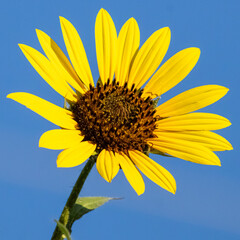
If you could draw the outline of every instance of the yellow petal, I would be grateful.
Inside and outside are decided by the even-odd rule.
[[[224,87],[216,85],[205,85],[207,86],[202,86],[194,88],[182,93],[162,104],[158,107],[156,109],[156,115],[158,115],[162,117],[167,117],[180,115],[198,110],[211,104],[217,101],[224,96],[228,91],[228,89]]]
[[[75,93],[67,83],[62,77],[54,68],[50,61],[38,51],[28,46],[23,44],[19,44],[19,46],[27,59],[44,80],[57,92],[65,98],[71,101],[76,101]]]
[[[145,185],[142,177],[140,173],[131,160],[124,154],[115,153],[116,158],[117,158],[122,169],[125,175],[125,176],[130,184],[137,193],[139,195],[141,195],[145,190]]]
[[[219,135],[213,132],[207,131],[195,131],[175,132],[165,132],[157,130],[155,130],[154,133],[159,139],[166,137],[168,137],[174,139],[189,141],[190,142],[199,144],[208,148],[212,151],[216,151],[233,150],[232,146],[226,139]]]
[[[138,88],[140,88],[152,75],[156,70],[160,64],[168,49],[170,42],[170,36],[171,38],[170,30],[167,26],[153,33],[143,45],[137,54],[132,66],[129,77],[128,84],[129,88],[133,83]]]
[[[68,168],[77,166],[81,164],[85,161],[92,155],[96,148],[96,145],[91,143],[87,141],[84,141],[80,143],[71,148],[64,150],[58,155],[57,162],[57,167],[59,167]]]
[[[66,19],[62,17],[60,17],[60,21],[63,35],[66,47],[70,58],[75,70],[82,81],[83,82],[84,82],[88,89],[89,85],[90,84],[94,86],[94,84],[91,71],[87,57],[85,50],[80,37],[77,31],[71,23]]]
[[[77,124],[72,118],[72,113],[69,111],[53,104],[34,95],[27,93],[19,92],[15,92],[17,93],[12,93],[7,95],[7,98],[13,99],[15,101],[25,106],[43,117],[49,121],[63,128],[70,129],[74,129]]]
[[[86,90],[84,85],[79,78],[76,73],[71,64],[65,55],[56,43],[45,33],[37,29],[36,28],[36,32],[40,43],[45,53],[57,72],[72,86],[78,91],[83,94]]]
[[[153,98],[161,95],[169,90],[175,86],[187,76],[194,67],[196,64],[200,56],[200,49],[196,48],[188,48],[179,52],[169,59],[153,76],[148,83],[144,89],[144,97],[148,97],[149,96]]]
[[[133,57],[134,57],[139,47],[140,41],[140,33],[138,25],[135,19],[131,18],[124,24],[120,31],[118,38],[118,45],[117,64],[115,74],[116,81],[117,81],[121,84],[119,85],[124,85],[125,82],[128,76]]]
[[[174,177],[164,168],[148,157],[144,154],[139,151],[128,151],[129,154],[132,160],[139,169],[150,179],[154,182],[161,187],[174,194],[175,194],[176,190],[176,183]]]
[[[149,139],[148,144],[153,148],[158,150],[164,153],[166,153],[178,158],[192,162],[200,164],[211,165],[216,165],[220,166],[221,164],[219,158],[211,151],[207,148],[195,142],[191,142],[177,139],[174,139],[170,137],[165,137]]]
[[[73,147],[79,143],[84,139],[84,136],[80,135],[82,133],[78,130],[72,130],[58,129],[54,129],[56,130],[51,130],[44,133],[41,137],[39,141],[39,147],[47,148],[50,149],[59,150]]]
[[[100,153],[97,159],[96,166],[99,173],[107,182],[111,182],[118,172],[119,168],[119,164],[117,159],[114,155],[112,151],[108,151],[104,149],[100,152]]]
[[[230,126],[231,124],[229,120],[223,117],[216,114],[206,113],[191,113],[183,115],[171,117],[160,120],[156,122],[157,128],[157,129],[161,130],[174,131],[182,131],[201,130],[216,130],[224,128]]]
[[[111,17],[106,10],[102,9],[101,9],[98,14],[96,19],[95,28],[96,53],[100,77],[103,84],[107,82],[108,78],[111,82],[112,81],[115,69],[116,64],[117,44],[117,34],[114,23]]]

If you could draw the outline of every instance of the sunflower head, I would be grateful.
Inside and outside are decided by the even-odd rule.
[[[28,93],[11,93],[8,97],[26,106],[61,128],[45,132],[40,138],[39,146],[51,149],[64,149],[58,156],[57,167],[73,167],[79,165],[85,161],[93,154],[97,154],[96,166],[99,173],[106,181],[111,182],[121,168],[127,179],[137,193],[142,194],[145,188],[144,182],[140,171],[161,187],[173,193],[176,191],[176,183],[172,175],[164,168],[149,158],[147,153],[151,152],[180,158],[184,160],[206,165],[220,165],[220,161],[214,151],[232,150],[232,146],[227,140],[212,131],[227,127],[231,124],[227,119],[215,114],[194,112],[217,101],[227,93],[228,89],[217,85],[208,85],[195,88],[180,94],[156,107],[156,100],[186,77],[198,61],[201,51],[197,48],[187,48],[177,53],[158,68],[169,47],[170,39],[170,29],[166,27],[158,30],[152,34],[139,49],[140,34],[137,22],[132,18],[125,23],[117,36],[113,20],[106,10],[101,9],[97,15],[95,27],[96,52],[100,79],[95,86],[86,54],[80,37],[73,25],[66,18],[60,17],[62,32],[71,63],[58,46],[48,35],[37,29],[37,36],[46,56],[26,45],[20,44],[21,50],[32,65],[51,87],[66,99],[69,104],[69,108],[61,108],[47,101]]]
[[[75,121],[79,124],[77,127],[84,136],[84,140],[96,144],[98,153],[104,149],[111,151],[120,153],[122,152],[126,153],[130,150],[146,151],[148,147],[147,140],[149,138],[153,138],[154,136],[153,132],[155,128],[156,117],[154,117],[155,111],[153,105],[153,101],[149,98],[142,98],[141,96],[143,92],[142,90],[138,91],[133,85],[129,90],[126,83],[124,86],[119,86],[119,82],[113,81],[110,85],[109,81],[102,86],[98,83],[96,88],[91,86],[88,92],[79,97],[78,101],[71,105],[71,111],[73,112]]]

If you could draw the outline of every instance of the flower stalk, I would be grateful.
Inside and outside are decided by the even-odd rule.
[[[78,178],[66,203],[61,214],[60,219],[59,217],[59,222],[63,224],[63,225],[67,227],[67,225],[69,218],[71,210],[73,207],[76,201],[85,182],[87,177],[89,174],[96,161],[97,155],[92,155],[94,156],[91,156],[81,172],[79,177]],[[51,240],[62,240],[62,233],[57,225],[53,233]],[[70,233],[71,231],[71,229],[67,229],[69,230]]]

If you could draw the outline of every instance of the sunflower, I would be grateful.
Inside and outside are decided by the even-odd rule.
[[[194,88],[180,94],[157,107],[157,102],[160,96],[175,86],[188,75],[199,59],[200,53],[198,48],[188,48],[179,52],[172,57],[158,69],[161,62],[168,49],[170,41],[170,29],[166,27],[158,30],[151,35],[139,50],[140,34],[137,22],[132,18],[125,23],[117,36],[113,20],[106,10],[101,9],[96,17],[95,30],[96,54],[100,77],[95,86],[86,54],[81,39],[73,25],[66,18],[60,17],[60,22],[64,40],[71,63],[58,46],[46,33],[36,30],[39,41],[47,57],[27,45],[19,44],[22,51],[31,64],[47,83],[64,98],[67,103],[64,108],[55,105],[32,94],[20,92],[10,94],[6,96],[18,102],[60,127],[46,132],[40,137],[39,146],[50,149],[63,150],[57,157],[57,167],[74,167],[80,165],[92,155],[97,155],[96,166],[99,173],[106,181],[111,182],[121,168],[132,188],[140,195],[145,191],[145,185],[140,171],[161,187],[173,193],[176,191],[176,183],[172,175],[164,168],[148,157],[149,153],[155,153],[179,158],[196,163],[210,165],[220,165],[220,160],[213,151],[231,150],[232,146],[226,139],[211,131],[227,127],[232,124],[224,117],[209,113],[192,113],[217,101],[227,93],[228,89],[217,85],[207,85]]]

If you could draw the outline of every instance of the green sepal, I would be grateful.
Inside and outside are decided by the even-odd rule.
[[[98,82],[100,86],[103,86],[103,84],[101,79],[100,76],[97,82],[98,85]]]
[[[151,101],[153,101],[153,107],[156,108],[158,103],[160,99],[160,97],[157,98]]]
[[[63,235],[62,238],[66,238],[67,240],[71,240],[71,236],[67,228],[65,227],[67,226],[65,226],[57,220],[53,220],[57,223],[58,228],[59,228]]]
[[[68,109],[67,103],[67,99],[65,97],[64,99],[64,109]]]
[[[151,150],[149,145],[147,145],[147,147],[143,152],[145,155],[149,157],[150,151]]]
[[[64,104],[63,108],[67,110],[71,110],[72,106],[76,103],[75,102],[68,100],[65,98],[64,99]]]
[[[174,157],[172,156],[167,154],[156,149],[152,149],[151,148],[150,153],[159,155],[167,157]]]

